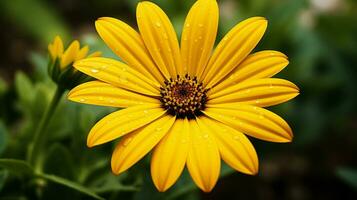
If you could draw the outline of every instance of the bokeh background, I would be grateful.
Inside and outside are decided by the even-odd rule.
[[[266,49],[278,50],[289,55],[290,65],[277,76],[293,81],[301,88],[301,94],[291,102],[269,108],[288,120],[294,131],[294,141],[288,144],[275,144],[251,139],[258,152],[260,163],[259,175],[249,176],[233,171],[225,166],[222,170],[222,176],[214,190],[208,194],[201,193],[194,185],[186,171],[174,188],[163,194],[156,191],[150,179],[149,158],[144,159],[128,172],[118,177],[111,174],[109,160],[113,146],[109,144],[92,149],[86,149],[85,138],[92,125],[99,119],[113,109],[75,104],[63,99],[48,130],[50,140],[47,146],[45,172],[79,184],[81,188],[71,187],[67,184],[44,180],[39,182],[20,173],[21,169],[8,170],[0,168],[0,199],[91,199],[86,193],[95,193],[107,199],[290,199],[357,199],[357,30],[357,0],[219,0],[220,10],[220,20],[218,40],[239,21],[252,16],[265,16],[269,21],[268,30],[255,51]],[[47,76],[46,69],[48,60],[47,46],[55,35],[60,35],[67,44],[74,39],[79,39],[82,43],[90,45],[92,49],[102,51],[106,57],[114,57],[95,32],[94,22],[98,17],[107,16],[116,17],[136,27],[135,10],[138,0],[0,0],[0,157],[23,159],[40,118],[54,91],[55,86]],[[153,0],[169,15],[180,37],[182,24],[193,0]]]

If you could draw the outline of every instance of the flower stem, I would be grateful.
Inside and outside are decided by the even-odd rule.
[[[49,106],[47,108],[44,114],[42,115],[40,123],[36,130],[33,140],[29,149],[28,160],[30,164],[34,167],[35,172],[42,172],[44,156],[43,154],[43,150],[45,143],[46,143],[48,134],[47,134],[46,130],[51,119],[56,109],[65,90],[61,87],[57,87],[57,88]]]

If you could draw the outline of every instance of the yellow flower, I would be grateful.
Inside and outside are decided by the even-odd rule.
[[[103,41],[127,64],[108,58],[89,58],[78,61],[74,64],[75,68],[97,79],[78,86],[69,93],[68,98],[73,101],[90,104],[123,108],[103,118],[90,131],[87,142],[90,148],[122,137],[114,151],[111,162],[113,173],[119,174],[128,169],[152,150],[151,171],[153,182],[159,191],[165,191],[175,183],[186,165],[197,187],[206,192],[211,191],[219,176],[221,158],[231,167],[245,174],[256,174],[258,170],[258,159],[254,148],[248,139],[244,134],[270,142],[290,142],[293,136],[291,128],[281,117],[263,108],[285,102],[297,96],[299,92],[297,86],[286,80],[271,77],[288,65],[287,56],[277,51],[262,51],[249,55],[262,37],[267,27],[267,19],[260,17],[250,18],[240,23],[227,33],[211,55],[217,33],[219,9],[216,0],[198,0],[189,12],[184,24],[180,47],[173,27],[165,13],[156,5],[150,2],[140,2],[137,7],[137,21],[140,34],[123,22],[113,18],[105,17],[96,20],[96,28]]]
[[[71,43],[68,48],[64,52],[64,46],[62,40],[59,36],[56,36],[53,42],[48,45],[48,49],[50,57],[49,68],[49,73],[51,77],[56,83],[64,85],[64,88],[71,88],[76,85],[83,82],[87,77],[87,76],[83,74],[72,68],[72,64],[76,61],[88,57],[96,57],[101,56],[101,52],[98,51],[88,55],[89,47],[87,46],[80,48],[80,43],[76,40]]]

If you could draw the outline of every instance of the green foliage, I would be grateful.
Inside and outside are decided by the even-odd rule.
[[[20,28],[29,33],[34,37],[41,40],[45,46],[55,35],[60,35],[65,38],[69,36],[67,27],[63,21],[58,15],[56,10],[43,1],[37,0],[30,1],[26,0],[12,0],[10,1],[6,0],[4,1],[0,1],[0,10],[4,16],[11,16],[12,23],[16,24]]]
[[[0,155],[2,154],[5,149],[7,144],[8,136],[7,130],[5,126],[1,120],[0,123]]]
[[[339,168],[337,171],[337,175],[340,178],[356,190],[357,190],[357,171],[356,169],[346,168]]]
[[[19,176],[29,176],[33,175],[33,170],[31,166],[26,162],[22,160],[10,159],[0,159],[0,167],[4,168],[10,172],[15,174]]]
[[[112,174],[110,168],[110,156],[114,147],[109,144],[91,149],[86,147],[86,137],[92,125],[114,109],[97,106],[82,105],[70,102],[63,96],[46,130],[47,142],[43,151],[44,164],[41,172],[35,171],[32,166],[25,162],[33,136],[54,93],[56,86],[47,75],[48,56],[46,55],[47,43],[57,34],[62,36],[68,43],[69,39],[79,39],[85,44],[89,45],[92,51],[101,50],[104,56],[119,59],[104,43],[95,32],[93,22],[98,17],[113,14],[97,8],[113,8],[113,12],[135,27],[135,11],[138,1],[129,0],[115,1],[74,1],[62,3],[39,0],[0,0],[0,13],[2,20],[11,25],[8,35],[19,30],[27,40],[25,47],[29,46],[28,57],[17,57],[24,70],[13,72],[12,68],[19,63],[1,63],[1,72],[14,73],[14,78],[0,75],[0,197],[11,197],[22,199],[63,199],[67,197],[74,199],[85,199],[89,198],[102,199],[201,199],[202,195],[192,181],[188,172],[184,171],[178,182],[168,192],[160,193],[154,188],[150,175],[149,156],[127,172],[118,176]],[[270,49],[281,51],[288,55],[290,62],[289,66],[276,76],[296,82],[301,90],[301,95],[291,102],[270,109],[284,117],[292,127],[295,136],[292,144],[280,145],[252,140],[260,157],[260,169],[264,172],[256,177],[257,182],[240,184],[238,189],[234,186],[235,192],[243,199],[253,191],[261,195],[267,193],[274,199],[294,199],[296,193],[307,194],[302,197],[325,197],[323,193],[330,194],[333,190],[328,187],[342,188],[344,192],[336,191],[342,200],[346,191],[354,194],[357,187],[357,174],[355,164],[356,147],[355,125],[357,109],[356,75],[357,49],[356,1],[344,1],[343,6],[327,11],[317,7],[309,0],[274,0],[270,1],[254,0],[219,0],[221,10],[218,35],[216,43],[237,23],[251,16],[264,16],[269,20],[269,26],[267,32],[255,51]],[[171,20],[179,38],[186,15],[194,0],[152,0],[165,10]],[[234,170],[222,164],[221,176],[233,176]],[[308,184],[317,180],[324,192]],[[351,168],[339,168],[335,171],[333,166],[345,163]],[[20,36],[15,35],[11,46],[17,46]],[[213,192],[222,190],[230,184],[225,183]],[[298,166],[290,160],[298,159]],[[335,180],[337,175],[341,180],[341,184]],[[79,37],[70,37],[70,32]],[[293,196],[284,196],[292,192]]]
[[[91,191],[91,190],[76,183],[60,177],[54,175],[42,174],[38,176],[40,177],[53,182],[56,183],[66,186],[80,192],[90,196],[96,199],[103,199],[103,198],[99,196],[95,193]]]

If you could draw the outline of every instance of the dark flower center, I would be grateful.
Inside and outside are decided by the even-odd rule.
[[[208,89],[204,89],[202,83],[198,82],[196,77],[192,78],[186,74],[183,78],[178,75],[176,79],[171,79],[165,82],[165,86],[161,87],[161,97],[160,99],[163,107],[166,108],[171,115],[174,115],[180,118],[188,117],[189,118],[193,118],[203,113],[201,112],[204,108],[207,97],[206,94]]]

